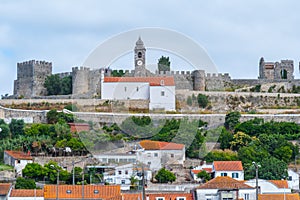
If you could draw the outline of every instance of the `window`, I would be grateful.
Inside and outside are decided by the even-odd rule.
[[[249,194],[244,194],[244,200],[249,200]]]
[[[186,197],[177,197],[176,200],[186,200]]]
[[[156,200],[165,200],[165,198],[163,197],[156,197]]]
[[[232,178],[239,178],[239,174],[237,173],[232,173]]]
[[[161,96],[165,96],[165,91],[161,91]]]
[[[68,194],[71,194],[73,192],[70,190],[66,190],[67,195]]]
[[[221,176],[227,176],[227,173],[221,173]]]
[[[290,181],[294,180],[293,179],[292,176],[289,176],[288,179]]]
[[[121,180],[121,184],[125,184],[125,180]]]
[[[122,173],[122,171],[118,171],[118,174],[121,175]]]
[[[20,163],[22,162],[19,160],[17,160],[18,165]]]
[[[127,91],[127,87],[125,85],[124,89],[125,93]]]
[[[174,158],[174,154],[169,155],[172,157],[170,158]]]
[[[154,157],[158,157],[158,153],[154,153]]]
[[[137,93],[139,91],[139,87],[137,87],[136,89]]]
[[[146,163],[149,165],[151,165],[151,162]]]
[[[147,157],[151,157],[151,153],[147,153]]]
[[[128,175],[128,170],[125,170],[125,174]]]

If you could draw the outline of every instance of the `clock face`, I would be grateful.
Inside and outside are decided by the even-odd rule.
[[[140,66],[144,63],[140,60],[138,60],[137,63],[138,66]]]

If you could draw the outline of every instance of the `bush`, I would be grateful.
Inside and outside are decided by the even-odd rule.
[[[176,176],[171,172],[170,171],[165,169],[166,168],[163,168],[159,170],[155,177],[156,180],[160,183],[166,183],[171,182],[171,183],[175,181],[176,180]]]
[[[192,106],[193,102],[192,97],[190,96],[188,96],[187,101],[187,105]]]
[[[208,100],[207,96],[202,94],[198,94],[197,98],[199,107],[205,108],[208,104]]]

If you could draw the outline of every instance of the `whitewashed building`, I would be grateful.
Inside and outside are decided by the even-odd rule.
[[[116,166],[114,169],[113,173],[105,172],[103,177],[104,181],[110,184],[114,184],[121,185],[121,189],[124,190],[130,190],[131,180],[130,182],[131,177],[133,177],[139,181],[143,180],[142,179],[143,170],[142,167],[137,166],[133,164],[125,164],[127,165]],[[149,181],[152,177],[152,173],[148,168],[144,168],[145,177],[144,175],[145,182]]]
[[[299,190],[299,174],[296,172],[290,169],[288,169],[288,184],[289,188],[295,190]]]
[[[20,151],[13,151],[7,150],[5,151],[4,152],[4,163],[13,167],[14,167],[15,170],[18,176],[20,176],[22,175],[22,171],[28,163],[32,163],[33,162],[33,158],[30,155]]]
[[[203,200],[231,200],[235,199],[254,200],[256,195],[256,189],[253,187],[246,184],[241,181],[239,181],[227,176],[219,176],[215,178],[200,186],[196,188],[196,199]]]
[[[173,111],[176,109],[175,104],[175,86],[174,77],[169,76],[155,77],[104,77],[104,74],[102,72],[101,79],[101,99],[114,100],[128,100],[132,99],[137,100],[149,100],[149,110],[161,109],[167,111]]]
[[[286,194],[291,193],[291,189],[288,188],[288,182],[285,180],[270,180],[258,179],[258,184],[260,192],[260,194]],[[256,187],[256,179],[253,179],[245,181],[245,184],[247,184],[253,187]]]
[[[204,160],[204,163],[202,165],[195,167],[192,169],[191,170],[191,174],[194,180],[198,181],[202,180],[201,179],[197,177],[197,174],[202,171],[206,171],[208,174],[212,174],[212,164],[207,164]]]
[[[162,168],[163,167],[171,165],[183,165],[185,160],[185,145],[181,144],[174,143],[168,142],[154,141],[148,140],[144,140],[139,142],[139,144],[142,149],[136,152],[138,161],[143,163],[147,165],[152,170],[158,170]]]
[[[243,168],[242,163],[241,161],[214,161],[213,164],[212,173],[213,171],[213,177],[224,176],[228,176],[234,179],[239,180],[244,180],[244,172]]]

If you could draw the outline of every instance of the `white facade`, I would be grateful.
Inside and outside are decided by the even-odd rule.
[[[274,184],[273,183],[268,181],[269,180],[258,179],[258,185],[260,189],[260,194],[278,194],[291,193],[291,189],[287,188],[279,188]],[[256,180],[254,179],[252,179],[247,181],[244,183],[253,187],[256,187]]]
[[[131,185],[130,179],[131,177],[135,177],[138,180],[142,180],[142,173],[141,169],[139,170],[137,170],[133,164],[128,164],[126,165],[115,167],[115,171],[113,175],[109,175],[108,173],[104,173],[104,177],[105,182],[107,182],[111,184],[114,184],[121,185],[121,189],[124,190],[130,190],[130,183]],[[145,182],[149,181],[152,177],[152,172],[147,170],[145,170]]]
[[[145,82],[104,82],[102,87],[101,96],[102,99],[115,100],[126,100],[133,99],[137,100],[140,99],[144,100],[148,100],[150,95],[150,88],[149,83]]]
[[[299,190],[299,174],[290,169],[288,171],[288,184],[289,188],[295,190]]]
[[[243,198],[245,200],[254,200],[256,196],[256,190],[254,189],[237,189],[239,190],[233,189],[224,190],[214,189],[196,189],[196,195],[197,195],[196,199],[203,200],[213,200],[231,199],[241,199]]]
[[[150,98],[149,109],[151,110],[158,109],[162,109],[170,111],[174,111],[176,110],[175,105],[176,107],[175,96],[175,86],[151,86],[150,89]]]
[[[6,152],[4,152],[4,164],[10,165],[10,166],[14,167],[15,171],[18,176],[21,176],[22,175],[22,171],[28,163],[32,163],[33,162],[31,158],[31,160],[27,159],[20,159],[13,157]]]
[[[214,177],[221,176],[228,176],[237,180],[244,180],[244,171],[217,171],[213,172],[215,173]]]
[[[212,164],[206,164],[206,162],[203,163],[205,164],[196,167],[191,170],[191,174],[194,180],[198,181],[202,180],[201,179],[197,177],[197,175],[200,171],[205,170],[206,172],[209,168],[211,170],[207,173],[211,173],[212,169]],[[197,173],[194,173],[195,172]]]
[[[147,165],[150,169],[155,171],[160,169],[166,165],[173,164],[182,164],[183,166],[185,159],[185,148],[184,148],[180,150],[146,150],[137,152],[137,160]]]

